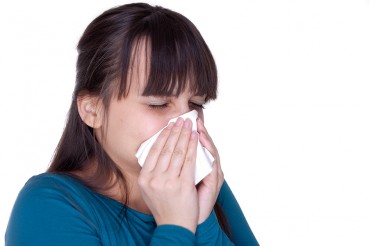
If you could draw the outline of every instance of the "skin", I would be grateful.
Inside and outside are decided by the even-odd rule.
[[[188,88],[177,97],[173,96],[165,97],[141,96],[146,82],[144,74],[146,61],[143,56],[138,55],[129,78],[131,79],[129,94],[119,100],[115,95],[111,101],[107,115],[97,98],[89,96],[81,97],[78,101],[79,112],[84,122],[94,128],[97,139],[112,159],[122,171],[126,178],[129,186],[129,207],[141,212],[153,215],[158,225],[169,224],[179,225],[195,233],[197,225],[201,223],[210,215],[224,179],[220,164],[218,152],[203,124],[203,113],[202,106],[205,102],[205,96],[194,95]],[[191,121],[180,118],[164,129],[151,149],[143,168],[138,164],[135,154],[141,144],[165,126],[170,119],[195,109],[200,113],[197,122],[198,132],[192,132]],[[196,187],[194,181],[196,149],[198,138],[203,146],[208,149],[215,158],[212,172]],[[106,193],[117,201],[125,201],[118,183]]]

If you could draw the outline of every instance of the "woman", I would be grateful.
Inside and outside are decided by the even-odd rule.
[[[223,177],[218,153],[203,124],[203,104],[216,98],[217,84],[216,66],[210,51],[195,26],[183,16],[167,9],[138,3],[125,5],[108,10],[94,20],[86,29],[78,44],[77,78],[67,124],[47,173],[32,177],[21,191],[14,206],[6,234],[6,245],[195,245],[258,245],[233,195]],[[196,186],[194,182],[195,158],[198,141],[210,152],[214,159],[211,172]],[[138,163],[135,154],[140,144],[165,127],[155,142],[142,168]],[[199,116],[196,122],[179,117],[174,123],[167,124],[169,120],[192,110],[197,110]],[[192,132],[192,124],[197,124],[197,132]]]

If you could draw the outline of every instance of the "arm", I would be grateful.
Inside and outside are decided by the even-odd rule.
[[[221,206],[230,226],[232,237],[233,242],[237,245],[259,245],[249,226],[245,217],[238,203],[226,181],[224,181],[220,192],[217,201]]]
[[[210,215],[203,223],[198,226],[196,235],[197,245],[240,245],[245,246],[252,245],[259,245],[250,228],[234,196],[227,183],[224,182],[220,191],[217,202],[220,204],[227,219],[231,230],[232,238],[232,242],[221,229],[214,211]]]
[[[34,177],[26,184],[19,194],[13,209],[8,225],[5,237],[5,245],[11,246],[16,245],[34,246],[43,245],[67,245],[76,246],[87,245],[91,246],[110,245],[154,245],[195,245],[195,235],[190,231],[182,227],[173,225],[165,225],[159,226],[154,229],[140,228],[132,231],[123,223],[120,214],[123,210],[102,202],[105,200],[96,200],[92,199],[88,196],[89,192],[81,185],[73,185],[65,179],[48,178],[42,177]]]
[[[196,233],[196,239],[197,245],[213,245],[211,246],[218,245],[234,245],[230,239],[227,236],[221,229],[214,211],[212,211],[210,215],[204,222],[199,225],[198,225]]]
[[[195,235],[189,230],[180,226],[172,225],[167,224],[169,225],[161,225],[156,228],[150,243],[150,246],[176,245],[191,246],[195,245]]]

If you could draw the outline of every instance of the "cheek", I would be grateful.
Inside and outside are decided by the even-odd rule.
[[[123,155],[123,152],[129,156],[133,156],[143,142],[150,138],[168,124],[169,118],[164,115],[155,112],[147,111],[142,112],[138,110],[137,111],[133,111],[128,114],[119,114],[119,116],[111,118],[108,131],[109,145],[108,143],[109,148],[114,149],[114,152],[119,152]],[[129,115],[129,117],[121,116],[123,115]]]
[[[156,117],[150,118],[149,117],[145,119],[147,120],[142,121],[142,124],[140,124],[140,130],[139,128],[141,143],[145,141],[154,135],[159,131],[166,126],[169,120],[168,120],[161,118],[154,118]]]
[[[140,119],[135,122],[130,126],[131,130],[131,139],[133,143],[134,141],[134,146],[133,146],[135,150],[136,151],[142,143],[154,135],[159,131],[166,126],[169,120],[162,116],[160,117],[154,114],[154,115],[150,114],[150,111],[148,114],[142,115],[141,115]]]

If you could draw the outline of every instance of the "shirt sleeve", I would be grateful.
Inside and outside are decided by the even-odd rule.
[[[59,246],[64,245],[77,246],[86,245],[97,246],[101,245],[100,239],[98,238],[94,224],[80,211],[70,196],[64,194],[63,189],[59,187],[57,189],[53,188],[58,185],[51,180],[47,180],[31,179],[20,192],[13,208],[5,236],[5,245],[9,246],[18,245],[32,246],[35,245],[50,245]]]
[[[249,246],[259,245],[250,228],[243,214],[241,209],[236,200],[226,181],[224,183],[219,194],[217,201],[222,208],[226,218],[227,218],[231,231],[232,241],[227,236],[222,230],[219,224],[216,216],[214,210],[210,215],[203,223],[199,225],[197,229],[196,236],[197,245],[236,245]]]
[[[189,230],[179,226],[173,225],[161,225],[156,228],[150,244],[150,246],[176,245],[191,246],[195,245],[195,235]]]
[[[226,181],[224,181],[217,201],[222,208],[225,215],[228,221],[231,230],[232,240],[235,245],[240,245],[249,246],[259,245],[238,203],[236,199]]]
[[[196,233],[196,239],[197,245],[210,245],[214,246],[217,245],[234,245],[224,232],[222,230],[218,222],[214,211],[212,211],[210,215],[204,222],[199,225],[198,225]]]
[[[5,246],[11,246],[15,245],[30,246],[48,245],[59,246],[76,246],[87,245],[91,246],[112,245],[125,245],[129,241],[122,240],[120,243],[119,237],[124,236],[124,232],[120,232],[112,242],[106,238],[101,238],[101,222],[96,216],[96,211],[90,208],[90,201],[74,188],[66,185],[52,178],[40,178],[36,177],[29,180],[20,192],[18,196],[12,211],[5,236]],[[182,227],[174,225],[163,225],[158,227],[154,230],[151,240],[150,245],[154,246],[159,245],[178,245],[191,246],[195,245],[195,235],[190,231]],[[130,237],[139,235],[133,234],[126,236]]]

